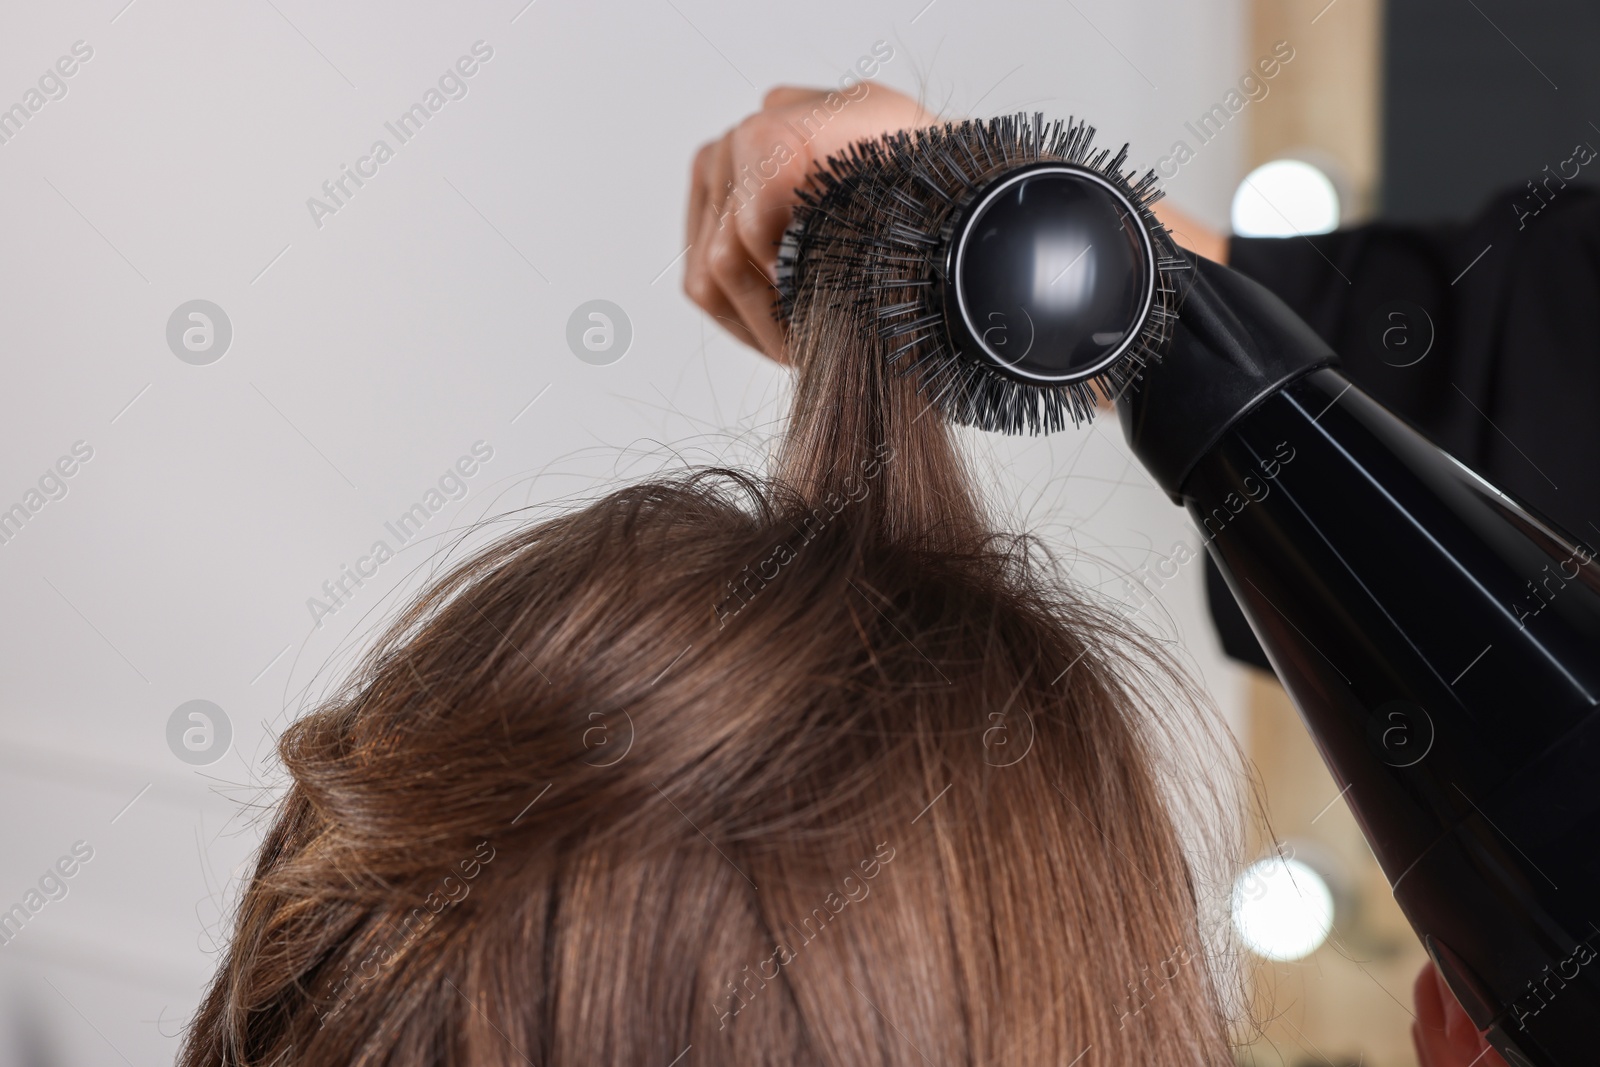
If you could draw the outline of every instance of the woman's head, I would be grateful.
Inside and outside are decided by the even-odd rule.
[[[1220,987],[1207,961],[1200,914],[1207,887],[1186,857],[1178,825],[1193,815],[1161,768],[1171,751],[1161,710],[1173,678],[1161,660],[1065,585],[1031,540],[993,533],[947,429],[906,379],[892,376],[847,309],[801,302],[790,339],[799,374],[793,419],[771,475],[706,470],[632,486],[501,539],[445,576],[402,614],[339,696],[286,730],[279,747],[292,781],[241,901],[230,948],[189,1035],[184,1064],[911,1064],[1220,1063],[1228,1060]]]

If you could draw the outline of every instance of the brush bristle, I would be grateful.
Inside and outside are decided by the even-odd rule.
[[[1176,272],[1188,267],[1151,208],[1162,197],[1153,169],[1135,180],[1134,171],[1124,172],[1128,151],[1093,150],[1094,128],[1074,120],[1045,122],[1042,113],[1018,114],[895,133],[855,144],[811,170],[778,253],[775,316],[788,322],[802,294],[855,314],[887,348],[890,364],[916,378],[917,386],[951,421],[1005,433],[1046,433],[1093,419],[1096,389],[1109,400],[1136,384],[1146,363],[1158,360],[1176,315]],[[1056,384],[1025,384],[999,374],[978,355],[961,351],[951,339],[935,297],[943,269],[943,227],[953,211],[974,190],[1022,164],[1054,161],[1090,168],[1112,183],[1135,208],[1155,250],[1157,282],[1151,309],[1135,342],[1115,362],[1087,380]]]

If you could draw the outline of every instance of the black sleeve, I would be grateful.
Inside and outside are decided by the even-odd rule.
[[[1377,223],[1313,237],[1229,239],[1229,265],[1271,289],[1333,346],[1349,379],[1451,453],[1579,539],[1600,541],[1600,190],[1554,181],[1541,184],[1539,196],[1526,186],[1496,193],[1473,221],[1424,227]],[[1228,655],[1266,669],[1265,658],[1209,558],[1207,587],[1212,613]]]

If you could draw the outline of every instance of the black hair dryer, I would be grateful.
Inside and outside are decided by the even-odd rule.
[[[1566,1066],[1600,1062],[1600,568],[1589,545],[1538,516],[1418,434],[1333,369],[1334,353],[1274,295],[1240,274],[1199,258],[1166,356],[1117,402],[1129,445],[1161,486],[1189,511],[1344,794],[1401,907],[1467,1013],[1511,1065]]]

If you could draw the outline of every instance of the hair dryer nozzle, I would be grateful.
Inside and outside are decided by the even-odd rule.
[[[1158,484],[1177,501],[1187,474],[1237,420],[1288,382],[1312,370],[1336,362],[1335,352],[1276,296],[1251,279],[1199,257],[1188,257],[1194,268],[1184,289],[1165,360],[1147,369],[1137,388],[1125,391],[1116,398],[1123,431],[1133,451]]]

